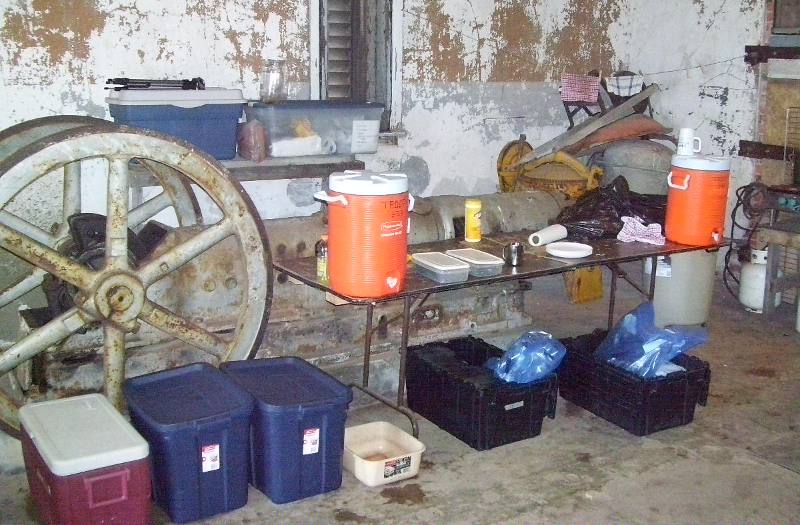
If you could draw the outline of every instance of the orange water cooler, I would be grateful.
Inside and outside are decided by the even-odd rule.
[[[673,155],[672,160],[672,170],[668,176],[668,194],[665,230],[665,235],[668,240],[682,244],[700,246],[721,242],[723,237],[730,175],[730,159],[726,158],[701,155]]]
[[[328,202],[328,277],[331,288],[338,293],[356,298],[376,298],[394,294],[404,290],[407,264],[407,240],[409,225],[408,211],[413,207],[413,198],[408,193],[407,175],[394,173],[377,173],[366,171],[347,171],[334,173],[329,178],[329,191],[316,193],[315,198]]]

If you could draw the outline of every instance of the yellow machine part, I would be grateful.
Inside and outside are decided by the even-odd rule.
[[[524,164],[514,182],[513,191],[546,190],[557,190],[565,194],[569,199],[576,200],[586,192],[598,187],[604,174],[602,168],[596,167],[588,168],[581,162],[565,152],[557,152],[530,163]]]
[[[515,181],[521,172],[521,167],[510,169],[515,163],[525,155],[533,151],[533,147],[525,140],[525,135],[521,135],[519,139],[508,143],[502,148],[497,160],[497,170],[501,192],[509,192],[513,191]]]
[[[510,142],[502,149],[497,161],[497,168],[501,192],[540,190],[563,192],[570,200],[576,200],[585,193],[599,186],[605,172],[599,167],[588,168],[582,163],[567,153],[558,152],[514,168],[510,168],[524,155],[534,150],[521,136],[519,140]],[[566,290],[571,302],[578,304],[591,302],[602,298],[604,293],[601,267],[591,267],[571,271],[563,274]]]

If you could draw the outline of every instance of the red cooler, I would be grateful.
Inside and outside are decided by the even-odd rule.
[[[57,525],[150,524],[151,488],[148,444],[101,394],[91,394],[22,406],[20,410],[23,452],[31,494],[43,523]]]
[[[409,230],[408,212],[413,206],[413,198],[408,195],[407,175],[395,173],[377,173],[366,171],[347,171],[332,174],[329,179],[329,192],[318,192],[314,198],[328,202],[328,276],[331,288],[338,293],[356,298],[378,298],[398,293],[404,289],[407,264],[407,237]]]

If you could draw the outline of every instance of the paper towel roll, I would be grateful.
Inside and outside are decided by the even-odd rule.
[[[568,233],[566,228],[562,225],[558,224],[554,224],[546,227],[530,235],[527,241],[533,246],[540,246],[566,238]]]

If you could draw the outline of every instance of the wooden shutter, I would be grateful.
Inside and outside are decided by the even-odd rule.
[[[362,19],[359,0],[325,0],[321,3],[323,12],[321,28],[323,33],[321,40],[323,63],[322,79],[323,97],[332,100],[364,100],[365,85],[363,57],[367,56],[365,50],[359,51],[362,41],[363,32],[361,28]]]

